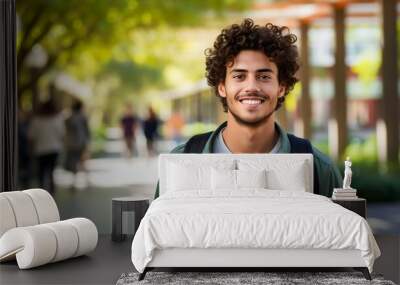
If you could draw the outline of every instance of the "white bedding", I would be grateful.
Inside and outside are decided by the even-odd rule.
[[[365,219],[354,213],[334,203],[325,197],[305,192],[258,189],[247,189],[239,191],[222,191],[220,197],[203,195],[199,196],[197,191],[170,192],[162,195],[151,204],[137,231],[132,244],[132,261],[136,269],[141,273],[152,259],[154,249],[177,248],[255,248],[326,249],[358,249],[371,273],[374,261],[380,255],[380,251]]]

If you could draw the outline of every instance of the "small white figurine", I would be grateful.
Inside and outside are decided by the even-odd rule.
[[[352,189],[350,185],[351,185],[352,174],[352,170],[351,169],[352,163],[349,156],[348,158],[347,156],[345,163],[344,161],[345,167],[344,174],[343,185],[343,189]]]

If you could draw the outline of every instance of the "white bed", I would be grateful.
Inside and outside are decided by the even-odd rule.
[[[368,278],[373,266],[374,260],[381,254],[367,223],[362,217],[332,202],[328,198],[313,194],[313,159],[311,154],[239,155],[205,154],[166,154],[160,156],[159,162],[160,186],[160,197],[153,202],[138,228],[132,244],[132,262],[143,278],[147,270],[157,267],[303,267],[351,267],[364,269],[363,273]]]

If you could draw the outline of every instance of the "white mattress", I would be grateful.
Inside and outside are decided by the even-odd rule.
[[[140,225],[132,243],[132,262],[138,271],[142,272],[152,259],[156,249],[180,248],[233,248],[276,249],[339,249],[359,250],[367,267],[372,271],[374,261],[381,253],[365,219],[354,213],[332,202],[326,197],[305,192],[258,189],[249,189],[237,192],[233,195],[220,197],[205,196],[199,197],[196,191],[188,191],[167,193],[155,200],[151,205]]]

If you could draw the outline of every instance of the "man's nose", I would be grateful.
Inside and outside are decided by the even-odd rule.
[[[248,76],[247,81],[246,88],[245,86],[245,91],[246,93],[259,92],[261,90],[259,86],[259,83],[255,77],[256,76]]]

